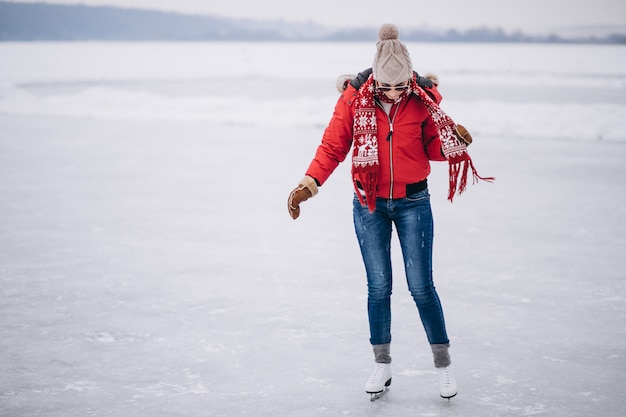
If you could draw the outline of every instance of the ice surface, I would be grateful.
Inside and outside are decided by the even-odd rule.
[[[621,416],[626,406],[625,262],[626,49],[614,46],[409,44],[416,70],[440,75],[444,109],[472,131],[475,141],[470,150],[480,174],[497,176],[497,182],[473,185],[451,205],[446,200],[446,165],[434,164],[430,184],[435,221],[435,279],[446,315],[460,394],[449,403],[438,397],[429,347],[403,280],[398,247],[393,246],[397,274],[393,302],[393,383],[387,396],[372,404],[362,388],[373,365],[367,329],[365,275],[352,229],[349,166],[343,164],[293,222],[286,212],[286,198],[308,165],[336,101],[335,76],[368,68],[375,48],[369,44],[124,43],[1,43],[0,78],[0,416]]]

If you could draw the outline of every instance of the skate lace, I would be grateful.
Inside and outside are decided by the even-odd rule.
[[[386,366],[385,364],[377,363],[373,373],[370,379],[370,382],[375,383],[379,383],[383,379],[385,372]]]
[[[439,379],[440,385],[447,387],[451,386],[452,384],[452,378],[450,373],[447,367],[443,367],[445,368],[438,368],[439,374]]]

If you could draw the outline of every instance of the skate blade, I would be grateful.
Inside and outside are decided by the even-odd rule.
[[[452,398],[454,398],[457,394],[456,392],[455,394],[454,394],[450,396],[445,396],[441,395],[441,399],[442,398],[449,401],[447,402],[450,402]]]
[[[373,402],[383,397],[389,390],[388,386],[383,389],[383,391],[376,393],[369,393],[371,397],[370,396],[370,401]]]

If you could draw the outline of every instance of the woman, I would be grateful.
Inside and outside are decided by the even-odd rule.
[[[438,370],[440,395],[448,399],[457,395],[457,386],[451,370],[449,343],[441,304],[432,279],[432,256],[433,226],[427,181],[430,170],[429,161],[449,161],[451,170],[449,199],[465,188],[467,169],[472,166],[464,144],[456,134],[456,126],[436,105],[440,97],[435,85],[419,87],[406,46],[398,40],[398,27],[388,24],[381,26],[371,76],[361,74],[346,87],[336,105],[333,116],[304,178],[289,196],[288,207],[291,216],[295,219],[300,215],[300,203],[317,194],[319,188],[346,157],[352,148],[352,171],[355,193],[353,204],[354,225],[366,271],[368,286],[368,317],[375,362],[374,370],[365,387],[374,399],[391,384],[390,332],[392,279],[390,249],[392,225],[396,228],[402,250],[408,287],[415,302],[433,354],[435,366]]]

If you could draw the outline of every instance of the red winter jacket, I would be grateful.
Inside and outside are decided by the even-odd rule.
[[[402,198],[406,196],[406,185],[416,183],[426,179],[430,172],[430,160],[439,161],[446,160],[441,151],[441,144],[435,125],[422,101],[416,95],[412,94],[398,104],[394,104],[390,112],[393,123],[393,135],[389,141],[390,120],[385,111],[377,104],[376,109],[379,167],[377,197],[388,198]],[[322,141],[306,173],[322,185],[350,152],[353,139],[353,121],[357,91],[352,85],[348,85],[336,104],[332,118],[323,135]],[[434,86],[431,94],[439,102],[441,97]]]

